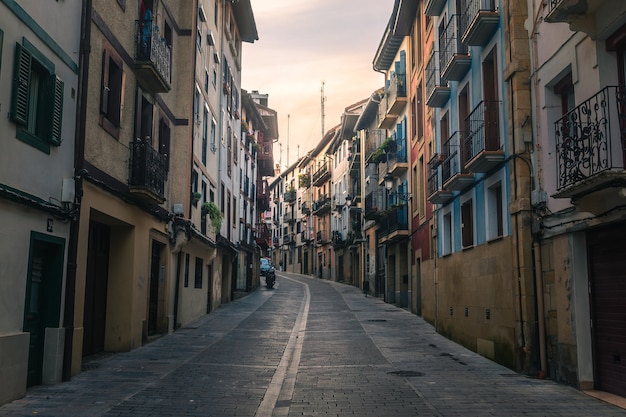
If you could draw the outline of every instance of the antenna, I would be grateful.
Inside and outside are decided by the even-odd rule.
[[[324,121],[325,117],[325,110],[324,110],[326,98],[325,99],[324,90],[325,82],[322,82],[321,91],[321,128],[322,138],[324,137],[325,131]]]
[[[288,118],[287,133],[287,166],[289,166],[289,130],[290,118],[290,114],[288,114]]]

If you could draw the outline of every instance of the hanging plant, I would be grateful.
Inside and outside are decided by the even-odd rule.
[[[200,200],[202,196],[202,194],[198,192],[193,192],[191,197],[191,201],[194,206],[195,207]]]
[[[216,232],[220,230],[223,218],[221,212],[217,206],[214,202],[205,202],[202,206],[201,211],[203,215],[208,215],[211,222],[211,224],[214,228]]]

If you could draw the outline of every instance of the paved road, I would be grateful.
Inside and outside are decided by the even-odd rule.
[[[590,397],[572,388],[549,381],[526,378],[496,364],[436,334],[431,326],[418,317],[371,297],[364,297],[356,288],[293,274],[280,273],[275,290],[261,289],[220,309],[196,322],[135,351],[110,356],[91,364],[91,369],[60,385],[32,387],[25,398],[0,407],[0,416],[246,416],[503,416],[626,416],[626,411]]]

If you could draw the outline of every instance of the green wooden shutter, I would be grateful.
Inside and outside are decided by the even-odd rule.
[[[61,131],[62,125],[63,95],[64,83],[58,76],[52,75],[53,87],[53,99],[51,115],[50,135],[48,139],[50,143],[56,146],[60,146],[62,139]]]
[[[16,44],[14,68],[13,93],[11,102],[10,115],[11,120],[18,124],[25,125],[28,123],[29,94],[30,85],[30,78],[32,62],[32,57],[31,53],[19,44]]]

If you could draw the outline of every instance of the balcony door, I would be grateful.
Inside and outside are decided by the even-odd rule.
[[[619,107],[621,135],[623,161],[626,161],[626,89],[626,24],[617,31],[606,40],[606,49],[609,51],[614,51],[616,54],[618,81],[618,85],[622,87],[616,100]]]
[[[494,48],[489,54],[482,63],[483,83],[484,116],[485,130],[485,150],[491,151],[500,149],[499,140],[499,124],[498,87],[499,83],[498,78],[498,68],[496,60],[496,52]]]

